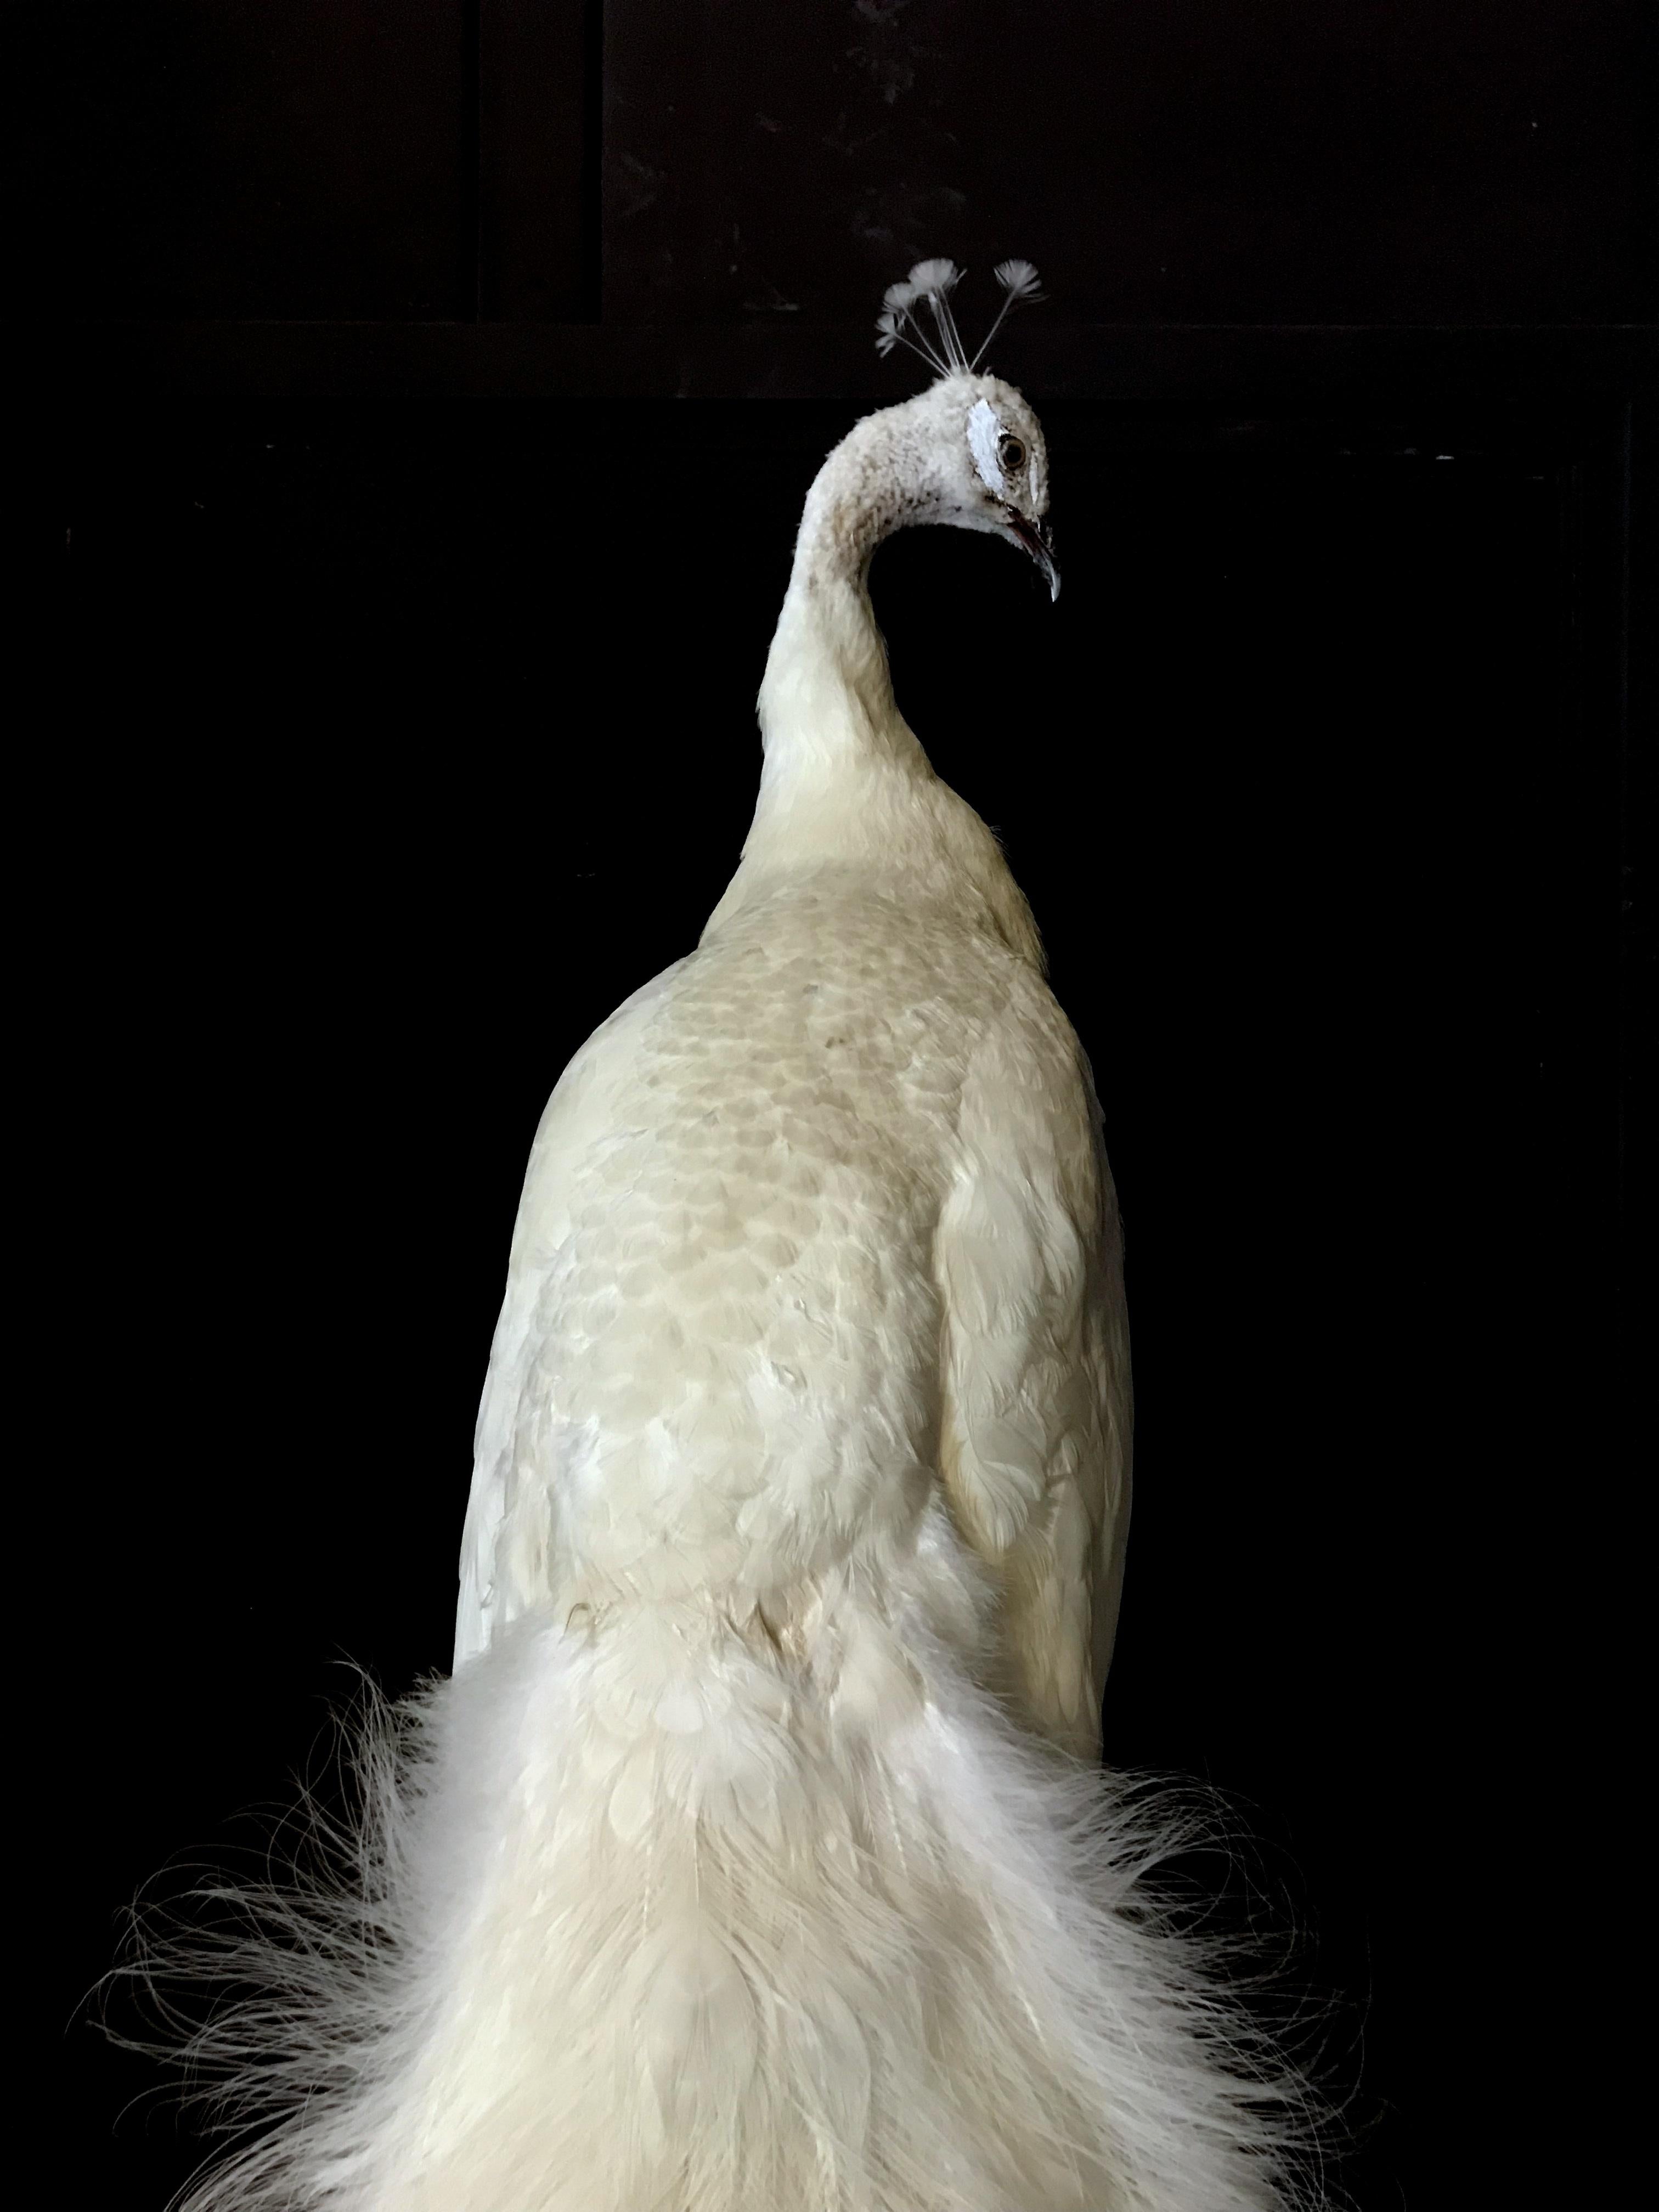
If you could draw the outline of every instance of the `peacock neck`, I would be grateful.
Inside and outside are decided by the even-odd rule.
[[[884,644],[875,619],[867,585],[875,549],[897,524],[901,514],[867,433],[882,422],[876,416],[832,453],[807,495],[790,581],[772,643],[757,703],[765,756],[763,787],[808,788],[896,767],[923,776],[931,773],[921,744],[897,710]]]
[[[895,452],[906,408],[867,417],[830,457],[807,496],[792,572],[757,702],[765,755],[757,809],[738,872],[708,926],[712,935],[736,912],[807,869],[856,870],[907,898],[939,899],[969,910],[1019,953],[1040,963],[1041,953],[1029,911],[988,830],[961,798],[940,781],[898,708],[868,589],[869,564],[879,542],[901,526],[941,520],[933,487],[906,479]]]

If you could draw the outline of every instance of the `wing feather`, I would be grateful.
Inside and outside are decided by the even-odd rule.
[[[1129,1506],[1132,1407],[1120,1228],[1091,1079],[1080,1048],[1046,988],[1034,976],[988,1031],[968,1071],[960,1105],[958,1174],[939,1223],[935,1267],[945,1309],[941,1472],[953,1510],[969,1542],[1000,1577],[1007,1658],[1032,1718],[1049,1736],[1087,1757],[1099,1754],[1099,1699],[1114,1641]]]
[[[592,1034],[568,1065],[545,1108],[533,1142],[513,1237],[505,1293],[495,1334],[475,1433],[473,1474],[461,1549],[454,1667],[486,1648],[495,1628],[518,1611],[518,1594],[504,1588],[497,1570],[498,1537],[513,1501],[515,1444],[521,1399],[536,1355],[535,1320],[543,1289],[570,1227],[569,1193],[588,1150],[612,1125],[618,1092],[629,1083],[638,1036],[668,993],[685,961],[675,963],[635,993]]]

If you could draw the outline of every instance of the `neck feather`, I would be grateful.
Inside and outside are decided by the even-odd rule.
[[[806,498],[788,588],[771,646],[758,703],[766,762],[765,783],[821,781],[826,774],[856,772],[866,763],[904,763],[918,773],[928,773],[926,756],[896,708],[886,654],[869,596],[867,574],[876,547],[923,503],[895,480],[896,441],[890,410],[860,422],[824,463]]]
[[[760,795],[740,869],[708,925],[713,933],[732,913],[809,867],[855,868],[885,879],[902,895],[964,905],[1007,945],[1040,964],[1042,953],[1029,910],[990,832],[970,807],[936,776],[921,744],[898,709],[866,583],[871,560],[880,542],[901,526],[944,520],[938,490],[918,465],[912,403],[865,418],[829,457],[806,497],[789,586],[771,646],[758,703],[764,753]]]

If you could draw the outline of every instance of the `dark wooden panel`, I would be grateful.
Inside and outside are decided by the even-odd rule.
[[[83,322],[28,338],[25,367],[43,391],[82,403],[113,388],[151,396],[483,396],[834,399],[854,407],[905,397],[924,374],[907,356],[877,358],[868,324],[809,324],[798,318],[664,328],[635,325]],[[1659,384],[1659,331],[1579,325],[1540,328],[1301,327],[1079,325],[1050,310],[1024,318],[999,355],[1000,365],[1024,385],[1045,413],[1056,398],[1091,399],[1166,416],[1258,416],[1360,408],[1396,422],[1405,410],[1450,405],[1494,417],[1510,404],[1627,395]]]
[[[17,84],[30,88],[17,145],[22,165],[25,247],[33,259],[27,303],[75,313],[398,319],[472,312],[472,96],[466,68],[465,0],[58,0],[7,31]]]
[[[606,313],[644,320],[842,316],[869,308],[884,284],[921,252],[948,252],[979,268],[1014,251],[1035,258],[1069,311],[1082,317],[1190,320],[1624,319],[1643,312],[1651,180],[1652,20],[1638,0],[1175,0],[1157,9],[1104,7],[1085,0],[842,0],[781,20],[772,0],[720,0],[672,9],[653,0],[608,0],[606,13]]]
[[[479,34],[479,313],[486,319],[572,321],[597,314],[599,301],[598,230],[599,0],[481,0]]]

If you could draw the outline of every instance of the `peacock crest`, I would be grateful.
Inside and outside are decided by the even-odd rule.
[[[949,258],[936,257],[916,263],[906,279],[888,287],[877,322],[877,350],[884,356],[902,343],[924,360],[939,377],[975,370],[1010,310],[1016,306],[1042,300],[1037,270],[1030,260],[1012,258],[997,265],[994,273],[1004,295],[995,318],[971,359],[968,356],[957,325],[951,296],[964,274]],[[925,304],[933,326],[932,336],[921,314]]]

